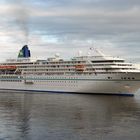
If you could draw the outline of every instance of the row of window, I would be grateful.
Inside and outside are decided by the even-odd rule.
[[[135,80],[135,78],[133,77],[121,77],[122,80]]]
[[[73,80],[78,78],[68,78],[71,80],[65,81],[67,80],[62,81],[64,80],[59,81],[57,80],[50,81],[52,80],[46,80],[48,81],[44,80],[40,80],[36,79],[35,81],[35,77],[33,81],[37,82],[41,82],[54,83],[77,83],[78,81]],[[14,79],[1,79],[1,81],[6,82],[22,82],[22,80]],[[121,77],[122,80],[135,80],[135,78],[133,77]],[[111,77],[106,77],[109,79],[114,79]],[[54,77],[50,78],[53,79],[53,78]],[[64,77],[61,78],[64,79]]]
[[[27,71],[22,73],[25,75],[27,74],[28,76],[29,74],[36,75],[53,75],[51,76],[56,75],[67,75],[71,76],[76,75],[74,76],[79,75],[84,75],[82,76],[86,75],[90,75],[105,74],[119,74],[124,72],[112,72],[108,71],[110,72],[104,72],[100,71],[96,72],[98,71],[94,72],[96,71],[86,72],[87,71],[83,72],[38,72],[40,71],[36,72],[38,71],[35,72]]]
[[[60,81],[56,80],[58,81],[52,80],[54,81],[48,80],[49,81],[43,80],[33,80],[33,82],[37,82],[48,83],[78,83],[78,81],[71,80],[70,82],[70,80],[68,81],[65,80],[63,81],[64,80]]]
[[[55,71],[53,72],[65,71],[63,72],[71,71],[75,72],[76,69],[24,69],[24,71],[30,71],[35,72],[36,71],[41,72],[45,72],[46,71],[50,72]],[[90,71],[105,70],[103,71],[114,70],[135,70],[135,68],[94,68],[96,69],[92,68],[87,68],[86,70],[87,72]]]
[[[133,77],[121,77],[122,80],[135,80],[135,78]],[[112,79],[112,77],[108,77],[108,79]]]
[[[52,69],[53,68],[54,69],[59,68],[59,69],[63,68],[61,69],[66,68],[75,68],[76,65],[62,65],[64,66],[56,65],[49,66],[45,65],[47,66],[41,65],[43,66],[38,65],[38,66],[31,65],[29,66],[24,67],[26,66],[19,67],[22,69],[22,68],[27,69],[25,68],[30,69],[43,69],[41,68],[46,69],[47,68],[48,69]],[[87,69],[89,66],[89,68],[93,66],[111,66],[114,64],[105,64],[107,65],[103,64],[98,64],[94,65],[85,65]],[[120,66],[133,66],[131,65],[126,65],[122,64],[118,65],[120,64],[115,64],[113,65]],[[84,64],[83,63],[83,65],[84,65]],[[119,67],[118,66],[118,68],[119,68]]]
[[[112,62],[110,63],[117,62],[124,62],[124,60],[100,60],[98,61],[92,61],[92,63],[107,63]]]
[[[5,82],[22,82],[22,80],[13,80],[4,79],[0,80],[0,81]]]
[[[77,64],[82,63],[86,61],[60,61],[62,62],[59,61],[57,62],[43,62],[43,64],[76,64],[79,63]]]

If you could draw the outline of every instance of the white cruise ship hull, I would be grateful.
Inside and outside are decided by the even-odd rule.
[[[132,95],[139,89],[140,85],[140,75],[138,72],[137,74],[131,73],[122,73],[118,74],[108,74],[110,75],[105,74],[84,76],[57,76],[59,75],[53,76],[38,76],[36,75],[32,76],[32,75],[24,77],[21,80],[20,78],[21,82],[15,81],[14,80],[16,79],[9,79],[4,81],[0,81],[0,90],[4,90],[21,91],[47,92],[66,93],[81,93],[100,94],[109,94],[128,95]]]

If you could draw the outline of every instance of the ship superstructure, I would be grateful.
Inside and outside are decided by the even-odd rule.
[[[28,91],[47,92],[54,92],[77,93],[84,93],[107,94],[133,95],[140,87],[140,70],[136,68],[132,63],[126,63],[124,59],[118,58],[119,57],[106,56],[100,53],[97,56],[89,55],[73,57],[71,60],[63,60],[57,54],[55,57],[49,58],[46,60],[37,60],[31,61],[30,56],[30,51],[27,45],[20,50],[18,59],[11,59],[4,63],[1,63],[0,68],[0,90]]]

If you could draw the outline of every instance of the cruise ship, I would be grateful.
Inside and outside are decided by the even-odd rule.
[[[123,59],[117,57],[107,56],[102,53],[96,49],[92,50],[98,53],[95,55],[88,54],[86,55],[79,55],[68,60],[63,60],[57,53],[54,57],[43,60],[32,60],[30,56],[31,56],[30,51],[26,44],[19,52],[17,59],[9,59],[5,62],[0,64],[0,91],[14,91],[22,92],[20,91],[27,92],[41,92],[48,93],[46,92],[57,93],[75,93],[96,94],[119,95],[128,95],[133,96],[140,87],[140,70],[131,63],[128,63]]]

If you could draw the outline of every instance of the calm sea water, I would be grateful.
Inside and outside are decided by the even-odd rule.
[[[54,94],[46,93],[48,94],[16,93],[0,93],[0,140],[140,140],[140,96],[140,92],[134,97],[108,96],[104,96],[76,94]]]

